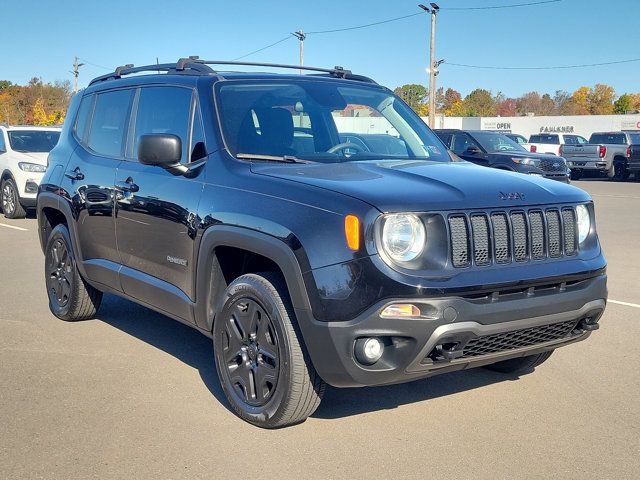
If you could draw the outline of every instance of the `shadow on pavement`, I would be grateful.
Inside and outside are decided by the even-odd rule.
[[[212,349],[211,340],[192,328],[127,300],[111,295],[105,295],[98,315],[98,319],[171,355],[190,366],[197,369],[206,387],[225,408],[230,409],[218,380]],[[409,383],[382,387],[342,389],[328,387],[320,407],[312,416],[323,419],[335,419],[375,411],[392,409],[402,405],[428,400],[482,387],[503,381],[514,380],[519,377],[495,373],[484,369],[476,369],[464,372],[456,372]]]
[[[192,328],[130,301],[111,295],[105,295],[98,314],[97,319],[106,323],[173,356],[188,365],[198,370],[206,387],[224,407],[231,411],[230,407],[219,383],[215,365],[211,340]]]

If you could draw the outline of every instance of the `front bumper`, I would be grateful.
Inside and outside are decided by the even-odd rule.
[[[545,285],[485,296],[396,299],[389,299],[374,306],[352,321],[344,322],[317,322],[309,310],[295,309],[310,357],[317,371],[326,382],[337,387],[369,386],[401,383],[442,373],[475,367],[507,359],[535,354],[586,339],[597,326],[589,326],[586,321],[597,321],[604,310],[607,296],[606,275],[603,274],[570,284],[562,283]],[[362,365],[356,360],[354,350],[355,340],[365,337],[384,338],[385,346],[383,357],[372,366]],[[422,312],[421,318],[401,319],[380,318],[380,313],[386,305],[397,302],[417,304]],[[503,338],[529,338],[528,342],[503,342]],[[483,342],[493,343],[494,347],[482,349],[477,346]],[[465,350],[470,344],[475,344],[473,354],[466,355]],[[544,335],[537,332],[556,332]]]

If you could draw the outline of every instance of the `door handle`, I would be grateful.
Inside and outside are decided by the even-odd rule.
[[[65,176],[73,181],[84,180],[85,177],[83,173],[81,172],[79,167],[76,167],[74,170],[65,172]]]
[[[120,191],[134,193],[139,191],[139,186],[132,181],[134,180],[130,177],[125,181],[121,181],[116,183],[115,188]]]

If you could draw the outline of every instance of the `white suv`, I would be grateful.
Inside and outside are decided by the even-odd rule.
[[[1,182],[0,186],[2,210],[6,218],[24,218],[27,209],[35,207],[38,188],[41,179],[47,167],[47,158],[49,152],[57,143],[62,129],[55,127],[13,126],[0,125],[0,162]]]

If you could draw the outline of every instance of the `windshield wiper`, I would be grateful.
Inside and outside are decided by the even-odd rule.
[[[282,156],[268,155],[257,154],[243,153],[236,154],[236,158],[241,159],[263,161],[271,162],[292,163],[303,163],[301,164],[316,163],[311,161],[298,158],[294,156],[286,155]]]

